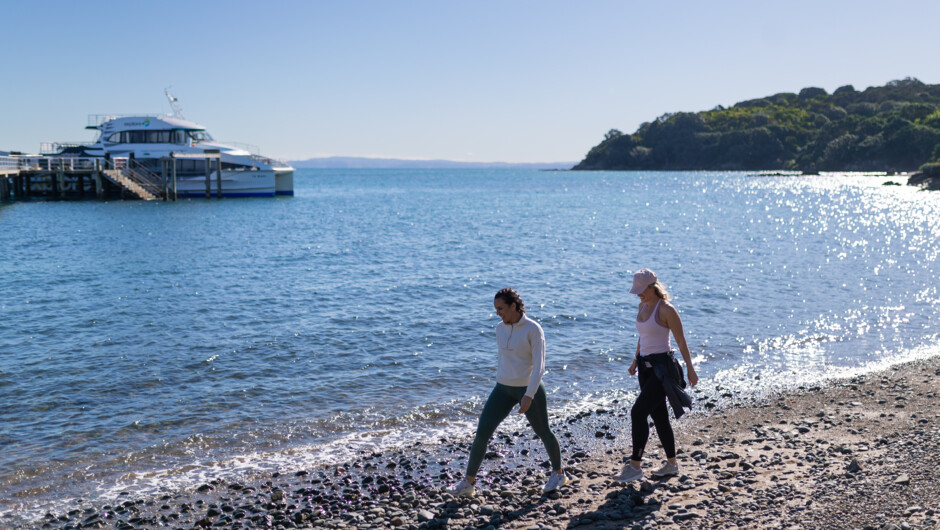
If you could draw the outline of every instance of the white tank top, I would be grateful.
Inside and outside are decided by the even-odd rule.
[[[641,321],[637,318],[636,325],[639,335],[639,350],[641,356],[671,351],[670,337],[669,336],[670,330],[657,322],[658,309],[663,299],[660,299],[649,316],[645,321]]]

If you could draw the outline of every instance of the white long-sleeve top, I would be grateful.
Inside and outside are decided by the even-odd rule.
[[[545,369],[545,342],[543,330],[540,325],[523,313],[522,318],[516,323],[511,325],[500,322],[496,327],[496,335],[498,346],[498,357],[497,382],[504,385],[518,387],[523,386],[527,387],[525,394],[530,397],[534,397]]]

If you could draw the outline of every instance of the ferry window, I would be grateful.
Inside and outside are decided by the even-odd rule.
[[[204,130],[191,130],[187,132],[194,141],[198,142],[213,141],[212,137]]]
[[[149,133],[148,143],[171,143],[172,131],[168,130],[161,130],[159,131],[148,131]]]
[[[201,160],[179,160],[177,163],[179,164],[178,169],[178,173],[190,175],[203,175],[205,172],[205,162]]]
[[[135,131],[124,131],[111,134],[107,139],[108,142],[117,143],[133,143],[137,144],[146,143],[166,143],[185,144],[187,140],[186,137],[186,131],[180,130],[137,130]],[[207,134],[204,138],[208,138]]]

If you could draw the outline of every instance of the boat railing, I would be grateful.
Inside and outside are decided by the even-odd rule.
[[[218,142],[226,146],[234,147],[249,152],[250,155],[255,156],[260,156],[260,149],[258,146],[251,144],[239,142],[232,142],[227,141],[223,142]]]
[[[82,147],[88,147],[94,145],[94,142],[42,142],[40,145],[40,153],[54,155],[67,148]]]
[[[289,165],[286,160],[278,159],[262,155],[259,147],[251,144],[236,142],[219,142],[225,145],[238,148],[249,152],[249,155],[252,160],[258,163],[266,165],[272,165],[279,164],[285,167]]]
[[[88,115],[88,120],[87,125],[90,127],[97,127],[106,122],[120,118],[148,116],[153,117],[163,116],[166,114],[160,113],[152,113],[115,114],[92,114]]]
[[[88,120],[87,125],[91,127],[96,127],[106,122],[122,117],[127,115],[105,114],[93,114],[88,116]]]
[[[87,125],[90,127],[96,127],[102,124],[115,119],[126,117],[148,115],[150,114],[92,114],[88,116],[88,121]]]
[[[281,165],[281,167],[287,167],[290,165],[287,161],[259,155],[251,155],[251,159],[256,162],[260,164],[269,165]]]

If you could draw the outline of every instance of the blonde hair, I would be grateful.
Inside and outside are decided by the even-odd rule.
[[[666,301],[670,301],[670,296],[666,289],[665,285],[663,284],[657,279],[655,283],[651,285],[656,293],[658,297]]]

